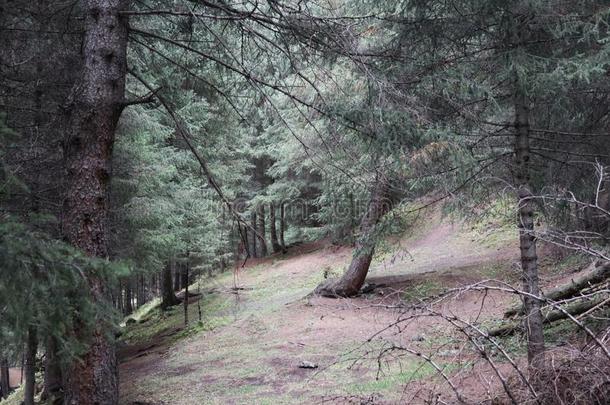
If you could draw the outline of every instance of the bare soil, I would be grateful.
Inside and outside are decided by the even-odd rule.
[[[400,240],[391,253],[378,256],[367,281],[384,286],[354,299],[335,299],[307,296],[329,269],[340,272],[352,256],[350,248],[330,245],[327,240],[295,247],[288,254],[250,262],[234,274],[228,274],[206,281],[203,294],[214,298],[213,304],[204,305],[204,324],[216,322],[219,326],[201,330],[177,341],[173,337],[181,327],[168,328],[150,340],[124,347],[121,353],[121,400],[124,404],[258,404],[333,403],[424,403],[432,397],[449,392],[437,379],[427,378],[435,373],[416,356],[403,354],[397,358],[380,361],[379,353],[390,345],[407,345],[423,352],[433,348],[448,373],[465,373],[461,380],[468,396],[484,393],[491,387],[480,386],[480,376],[489,376],[491,369],[483,367],[460,370],[467,358],[449,325],[431,317],[410,318],[410,314],[395,306],[406,297],[415,300],[443,289],[457,287],[491,277],[511,278],[518,252],[515,244],[503,241],[487,246],[459,224],[443,224],[440,220],[423,237]],[[499,294],[470,291],[437,306],[438,311],[476,321],[499,319],[511,299]],[[315,363],[316,369],[298,368],[302,360]]]

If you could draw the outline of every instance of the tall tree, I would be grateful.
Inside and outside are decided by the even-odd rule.
[[[130,4],[128,0],[87,0],[84,4],[85,25],[82,52],[83,66],[74,88],[68,111],[69,131],[65,153],[67,164],[68,185],[65,196],[62,220],[63,233],[69,242],[89,255],[103,258],[108,256],[108,222],[109,188],[112,169],[112,152],[118,120],[125,105],[125,84],[127,65],[128,18],[120,13]],[[82,336],[83,341],[89,342],[89,349],[81,361],[73,362],[67,371],[65,393],[67,403],[90,404],[113,404],[118,402],[118,376],[114,343],[109,340],[106,329],[109,325],[99,325],[91,336]],[[88,279],[92,300],[106,301],[108,293],[104,280],[90,274]]]

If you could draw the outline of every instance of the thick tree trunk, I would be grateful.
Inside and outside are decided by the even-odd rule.
[[[285,217],[285,204],[283,201],[280,205],[280,227],[279,238],[279,242],[282,248],[283,253],[287,252],[286,251],[286,246],[284,237],[285,233],[286,226]]]
[[[52,337],[47,337],[46,342],[44,364],[44,386],[43,393],[41,397],[42,401],[47,401],[51,403],[61,403],[62,387],[62,378],[61,369],[57,352],[58,348],[56,340]]]
[[[534,203],[531,190],[530,179],[529,110],[528,100],[518,80],[515,84],[515,175],[518,198],[518,222],[521,259],[523,290],[535,296],[540,296],[537,261],[536,238],[534,234]],[[540,300],[525,295],[523,299],[525,317],[524,318],[524,328],[526,332],[528,345],[528,363],[533,364],[539,364],[543,359],[544,347],[543,324]]]
[[[265,208],[264,204],[260,204],[257,209],[257,214],[258,224],[257,231],[259,234],[258,240],[260,248],[260,253],[259,257],[266,257],[268,254],[268,250],[266,240],[266,236],[265,213]]]
[[[34,405],[34,401],[36,384],[36,380],[35,376],[36,370],[36,356],[38,347],[37,332],[34,327],[28,328],[25,358],[25,375],[24,398],[24,405]]]
[[[9,366],[7,358],[0,358],[0,394],[1,394],[0,398],[5,398],[8,396],[10,388],[9,385]]]
[[[65,154],[68,173],[68,184],[62,219],[63,232],[69,242],[90,256],[107,257],[109,196],[111,172],[111,158],[117,124],[124,105],[125,81],[127,66],[128,20],[119,12],[128,8],[129,0],[88,0],[84,2],[84,35],[82,47],[83,65],[73,90],[71,102],[68,106],[69,138],[65,145]],[[89,343],[88,351],[79,361],[75,361],[67,370],[65,390],[67,405],[118,404],[118,373],[114,343],[109,341],[106,325],[98,322],[92,335],[84,336],[84,331],[76,331],[80,339]],[[88,282],[91,296],[95,301],[106,301],[109,295],[103,280],[95,276],[89,276]]]
[[[282,248],[278,240],[276,225],[276,209],[275,205],[272,201],[269,205],[270,214],[269,217],[270,224],[269,229],[270,227],[270,233],[272,248],[274,253],[279,253],[282,249]]]
[[[364,283],[367,274],[373,257],[376,243],[374,234],[376,226],[384,215],[390,211],[392,205],[389,197],[389,184],[383,175],[379,175],[373,189],[367,211],[360,224],[360,235],[356,242],[352,260],[347,270],[339,280],[333,279],[329,280],[321,284],[316,288],[315,293],[321,295],[331,297],[350,297],[356,295]]]
[[[163,311],[170,307],[178,304],[179,301],[174,292],[172,284],[172,265],[173,259],[164,266],[162,273],[162,301],[160,306]]]

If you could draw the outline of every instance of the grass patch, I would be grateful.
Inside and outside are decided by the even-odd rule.
[[[407,302],[417,302],[431,296],[438,294],[444,290],[441,284],[434,280],[428,280],[424,280],[403,291],[402,295],[402,299]]]

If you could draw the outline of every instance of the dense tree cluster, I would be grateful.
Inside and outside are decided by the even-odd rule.
[[[510,189],[519,205],[515,226],[519,228],[524,291],[539,296],[536,244],[540,239],[607,259],[602,246],[608,237],[610,133],[610,10],[604,0],[466,1],[319,1],[15,0],[0,2],[0,333],[0,357],[6,365],[25,351],[29,367],[26,403],[32,403],[36,354],[45,352],[45,396],[61,395],[68,404],[111,404],[119,401],[114,339],[117,314],[127,315],[157,296],[163,308],[179,303],[175,293],[203,274],[213,275],[249,258],[283,253],[292,244],[324,237],[354,245],[354,260],[341,278],[328,280],[315,291],[328,296],[353,296],[362,287],[379,238],[389,227],[383,216],[427,194],[437,202],[451,196],[451,204],[462,210],[483,204],[491,194]],[[533,363],[545,353],[539,300],[524,299],[529,358]],[[547,226],[536,229],[541,218]]]

